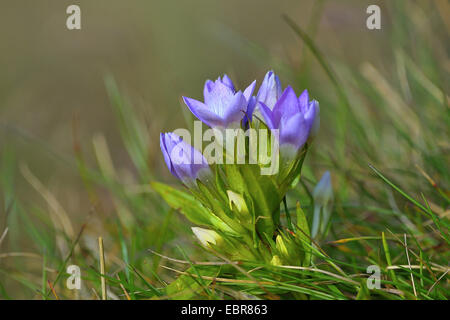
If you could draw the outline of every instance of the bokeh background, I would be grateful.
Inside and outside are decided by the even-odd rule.
[[[100,0],[92,1],[18,0],[0,2],[0,156],[2,160],[0,209],[0,235],[8,225],[9,235],[1,245],[0,252],[24,252],[41,256],[47,251],[49,265],[67,254],[70,247],[65,237],[51,244],[61,228],[72,240],[88,220],[85,243],[95,251],[95,238],[102,233],[108,247],[120,252],[121,244],[115,244],[116,230],[104,223],[120,217],[126,240],[137,220],[145,234],[157,232],[164,225],[167,208],[155,198],[147,183],[152,179],[176,183],[166,168],[159,150],[159,132],[190,126],[191,118],[181,100],[182,95],[201,98],[204,81],[227,73],[241,89],[256,78],[260,84],[267,70],[276,70],[284,86],[291,84],[298,90],[309,89],[310,95],[320,101],[322,128],[307,163],[306,174],[314,183],[326,169],[330,170],[344,199],[352,203],[366,201],[353,195],[373,192],[371,183],[364,180],[370,171],[366,165],[370,162],[389,172],[407,171],[403,182],[413,193],[428,182],[416,168],[416,163],[433,178],[448,188],[448,123],[433,121],[448,113],[449,47],[449,1],[379,1],[375,0],[305,1],[236,0],[220,1],[201,0],[179,1]],[[0,258],[2,294],[17,297],[35,297],[30,283],[40,282],[42,261],[36,258]],[[287,15],[308,34],[335,75],[338,84],[332,82],[317,58],[282,17]],[[66,30],[66,7],[74,3],[81,7],[82,30]],[[381,5],[382,30],[366,29],[366,8],[371,4]],[[169,243],[194,243],[188,231],[181,237],[174,226],[159,248]],[[423,142],[436,166],[430,169],[413,143]],[[137,255],[138,250],[156,245],[146,237],[129,244]],[[139,203],[130,205],[117,186],[122,186],[127,194],[139,195]],[[433,137],[420,135],[433,124]],[[344,88],[348,106],[339,94],[339,87]],[[405,143],[397,128],[414,142]],[[410,185],[408,181],[419,176],[422,182]],[[49,269],[49,278],[59,264],[55,262]],[[135,164],[143,159],[145,169]],[[115,98],[126,102],[118,107]],[[137,147],[145,148],[132,156]],[[382,193],[384,199],[393,195]]]

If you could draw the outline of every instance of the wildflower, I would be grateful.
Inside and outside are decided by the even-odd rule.
[[[201,121],[212,128],[216,128],[239,127],[241,121],[245,115],[252,95],[255,87],[256,80],[242,92],[240,91],[236,92],[234,85],[226,74],[221,79],[220,77],[215,81],[207,80],[204,87],[204,103],[200,101],[186,97],[182,98],[192,113]]]
[[[296,152],[301,149],[306,142],[309,136],[312,131],[317,132],[319,124],[319,104],[316,100],[309,101],[309,96],[306,89],[298,99],[292,87],[288,86],[284,91],[281,96],[275,104],[272,109],[263,102],[259,102],[260,110],[264,118],[266,124],[271,130],[275,129],[279,129],[279,136],[280,146],[290,147],[292,151]]]
[[[214,81],[207,80],[204,86],[204,101],[183,97],[184,101],[194,115],[205,124],[211,127],[214,135],[214,154],[218,155],[216,165],[210,167],[201,153],[174,133],[161,134],[160,141],[163,154],[169,170],[188,187],[191,195],[162,184],[151,184],[173,208],[179,210],[193,223],[204,228],[193,227],[192,231],[204,247],[211,248],[232,260],[261,261],[275,265],[307,265],[310,261],[309,247],[311,243],[293,229],[291,221],[287,218],[289,232],[283,232],[284,220],[280,218],[280,205],[288,190],[298,182],[307,148],[319,127],[319,106],[317,100],[310,101],[306,90],[298,97],[290,85],[283,91],[279,78],[273,71],[268,71],[257,93],[253,96],[255,81],[243,91],[237,91],[229,77],[225,75]],[[331,211],[332,195],[330,177],[324,176],[314,192],[315,200],[313,234],[324,230]],[[309,234],[309,226],[301,209],[297,220],[299,228]],[[257,130],[261,130],[258,140],[252,138]],[[250,156],[257,151],[258,157]],[[225,144],[224,137],[228,139]]]
[[[160,133],[160,146],[166,163],[170,171],[174,176],[182,181],[185,185],[190,186],[195,185],[196,179],[205,180],[212,176],[211,170],[206,160],[200,152],[184,141],[174,133]]]

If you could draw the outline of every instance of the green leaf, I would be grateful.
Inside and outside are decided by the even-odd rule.
[[[245,180],[247,186],[246,189],[247,194],[252,197],[255,208],[257,223],[257,230],[260,232],[265,232],[271,235],[279,223],[279,212],[281,199],[277,188],[269,176],[260,175],[259,166],[253,165],[246,165],[241,167],[242,176]]]
[[[209,277],[213,278],[218,276],[221,270],[220,266],[192,266],[182,275],[166,287],[166,294],[170,299],[178,300],[199,299],[199,296],[203,290],[204,291],[205,287],[210,285],[212,281]],[[208,279],[198,277],[208,277]]]
[[[154,190],[160,194],[163,199],[167,202],[169,206],[185,215],[187,219],[196,224],[217,228],[217,229],[234,234],[235,232],[229,226],[210,211],[191,195],[185,192],[176,189],[167,185],[157,182],[152,182],[151,185]]]
[[[237,165],[224,165],[224,168],[226,176],[227,182],[230,188],[231,189],[236,192],[242,194],[246,191],[246,187],[244,179]]]
[[[297,215],[297,220],[298,232],[296,233],[303,246],[305,254],[303,264],[304,266],[308,266],[310,264],[311,254],[310,245],[311,247],[311,239],[310,232],[308,224],[305,213],[304,212],[301,207],[299,202],[297,202],[297,207],[296,211]]]

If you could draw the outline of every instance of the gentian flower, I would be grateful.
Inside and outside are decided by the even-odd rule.
[[[288,86],[272,108],[268,106],[263,102],[258,102],[259,108],[269,129],[279,129],[279,139],[280,147],[289,147],[296,153],[306,142],[311,132],[315,133],[318,129],[319,123],[319,104],[316,100],[309,101],[309,96],[306,89],[298,99],[292,87]],[[269,99],[265,101],[273,101]]]
[[[166,163],[170,171],[174,176],[182,181],[185,185],[190,186],[195,185],[196,178],[202,181],[206,181],[213,176],[210,168],[206,160],[200,152],[184,141],[179,136],[174,133],[160,133],[160,146]]]
[[[243,92],[239,91],[237,92],[230,78],[225,74],[221,79],[220,77],[215,81],[207,80],[204,87],[204,103],[188,97],[183,97],[184,101],[192,113],[201,121],[212,128],[217,128],[238,127],[242,119],[245,115],[255,87],[256,81],[251,84]]]
[[[282,88],[281,83],[278,76],[272,71],[268,71],[265,76],[256,96],[251,99],[248,109],[248,116],[251,122],[254,111],[255,115],[260,117],[261,115],[258,111],[258,101],[263,103],[272,110],[280,97],[282,93]]]

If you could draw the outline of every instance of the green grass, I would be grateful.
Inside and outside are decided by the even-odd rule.
[[[236,264],[206,251],[196,245],[188,222],[178,213],[170,209],[150,187],[150,182],[160,180],[162,175],[151,168],[149,161],[157,151],[158,137],[151,134],[139,113],[120,91],[112,76],[107,76],[105,81],[124,147],[134,166],[133,180],[126,182],[114,166],[114,155],[102,134],[93,137],[92,148],[74,142],[74,158],[67,160],[81,177],[92,208],[80,229],[76,231],[63,206],[30,169],[16,161],[14,150],[5,144],[2,148],[0,172],[2,217],[6,231],[0,230],[0,298],[71,299],[96,299],[101,296],[101,276],[106,277],[109,299],[154,299],[177,298],[226,299],[266,298],[271,299],[446,299],[450,298],[449,277],[449,149],[450,110],[448,103],[448,57],[443,57],[432,44],[436,41],[446,44],[450,32],[440,19],[428,20],[426,28],[418,29],[417,14],[429,10],[438,18],[437,10],[431,3],[420,6],[416,2],[395,1],[386,6],[391,18],[388,57],[384,63],[376,66],[368,62],[353,66],[322,51],[314,40],[315,22],[311,21],[307,31],[298,26],[289,14],[279,18],[286,22],[284,32],[293,32],[304,45],[301,64],[289,65],[257,45],[241,39],[235,47],[240,53],[253,55],[262,66],[277,60],[275,67],[285,85],[290,81],[297,90],[307,87],[321,105],[321,132],[311,148],[305,162],[302,181],[287,197],[287,208],[293,213],[299,200],[310,224],[312,216],[311,192],[323,171],[331,170],[335,202],[327,237],[318,240],[311,248],[313,265],[307,268],[295,266],[278,267],[247,262]],[[82,291],[71,291],[66,288],[66,267],[71,264],[79,265],[82,271]],[[15,186],[19,176],[25,178],[43,201],[31,201],[18,195]],[[368,265],[378,265],[381,270],[381,289],[367,289]],[[100,235],[104,240],[107,275],[100,275],[97,242]],[[314,12],[317,20],[327,3],[318,1]],[[89,165],[85,159],[94,155],[97,166]],[[183,277],[182,286],[170,285],[178,277]]]

